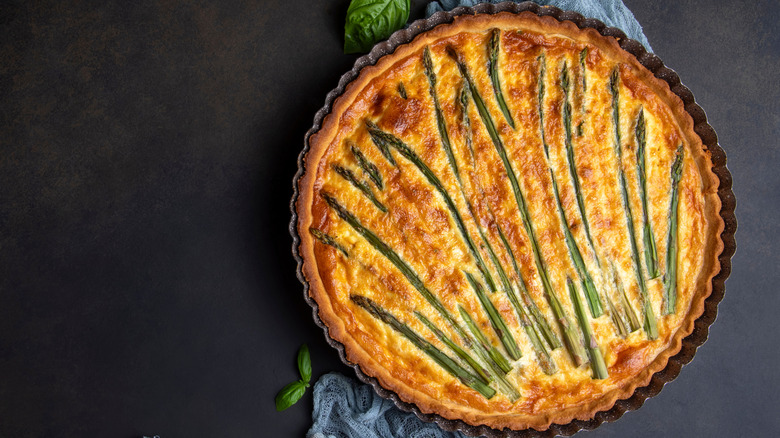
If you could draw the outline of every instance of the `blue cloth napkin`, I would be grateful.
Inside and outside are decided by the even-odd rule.
[[[648,51],[652,51],[650,45],[639,24],[630,10],[625,6],[621,0],[533,0],[536,4],[554,6],[564,10],[569,10],[577,12],[588,18],[595,18],[603,22],[608,26],[619,28],[625,32],[628,37],[636,40],[643,44]],[[426,9],[426,17],[443,10],[448,11],[460,6],[472,7],[480,3],[500,3],[507,0],[438,0],[430,2]]]
[[[401,411],[391,401],[381,398],[370,385],[363,384],[337,373],[331,373],[321,376],[314,387],[314,400],[313,425],[307,434],[307,438],[467,438],[459,432],[446,432],[434,424],[421,421],[414,414]],[[533,0],[538,4],[555,6],[562,9],[576,11],[587,17],[599,19],[609,26],[620,28],[631,38],[640,42],[650,51],[650,46],[640,26],[629,9],[619,0]],[[443,10],[450,10],[460,6],[473,6],[482,2],[475,0],[438,0],[430,2],[426,9],[426,17]],[[490,0],[490,3],[499,3],[501,0]]]

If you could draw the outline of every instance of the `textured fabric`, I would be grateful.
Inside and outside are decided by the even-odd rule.
[[[378,396],[370,385],[361,384],[355,380],[336,373],[322,375],[314,387],[314,400],[313,425],[307,434],[307,438],[467,438],[459,432],[445,432],[435,424],[422,422],[413,414],[400,411],[393,403]],[[541,5],[551,5],[566,10],[573,10],[587,17],[599,19],[609,26],[620,28],[631,38],[641,42],[650,51],[650,46],[638,22],[621,0],[534,0]],[[451,10],[458,6],[473,6],[481,2],[474,0],[439,0],[430,2],[426,9],[426,17],[443,10]]]
[[[648,51],[652,51],[648,41],[642,30],[641,26],[636,20],[631,11],[625,6],[621,0],[533,0],[540,5],[550,5],[565,10],[569,10],[577,12],[588,18],[596,18],[611,27],[616,27],[624,31],[628,37],[636,40],[643,44]],[[466,6],[470,7],[480,3],[499,3],[507,0],[438,0],[430,2],[426,9],[426,17],[443,10],[448,11],[459,6]]]
[[[314,423],[306,438],[465,438],[464,434],[443,431],[436,424],[423,422],[413,414],[400,411],[393,402],[379,397],[370,385],[361,384],[354,380],[337,373],[331,373],[321,376],[314,387],[314,406],[313,417]]]

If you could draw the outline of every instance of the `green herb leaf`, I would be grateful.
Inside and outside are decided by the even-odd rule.
[[[297,360],[298,369],[302,380],[307,383],[311,380],[312,371],[309,351],[307,345],[303,344],[300,348],[298,353]]]
[[[410,0],[352,0],[348,9],[346,18],[344,54],[368,52],[374,44],[389,37],[394,31],[400,29],[408,21],[410,9]]]
[[[309,385],[308,383],[298,380],[287,385],[276,395],[275,402],[277,411],[281,411],[285,410],[297,402],[302,397],[305,392],[305,390]]]

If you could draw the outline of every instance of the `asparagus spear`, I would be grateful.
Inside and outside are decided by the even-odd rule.
[[[385,158],[394,166],[397,165],[390,151],[389,139],[384,136],[380,135],[379,132],[373,131],[370,128],[368,131],[371,138],[373,142],[377,147]]]
[[[369,229],[364,227],[355,216],[344,207],[340,205],[336,199],[326,193],[322,192],[321,195],[328,205],[337,213],[339,217],[345,221],[360,234],[378,251],[399,269],[399,270],[431,306],[433,306],[441,315],[455,326],[455,320],[450,314],[441,301],[428,289],[418,275],[396,252]]]
[[[582,93],[580,101],[581,112],[585,115],[586,113],[586,103],[587,81],[587,77],[586,60],[588,52],[588,48],[586,46],[580,53],[579,57],[579,61],[581,76],[581,81]],[[583,133],[583,122],[581,121],[577,127],[577,135],[582,137]]]
[[[480,283],[478,283],[471,273],[465,272],[468,281],[472,287],[489,319],[493,328],[512,360],[518,360],[522,355],[503,318],[494,305],[487,296]]]
[[[513,290],[512,293],[508,294],[518,316],[518,318],[526,333],[532,345],[540,367],[546,374],[551,375],[557,372],[557,367],[541,337],[537,329],[538,323],[532,321],[523,305],[519,301],[516,294]]]
[[[517,400],[520,396],[516,388],[509,382],[505,379],[505,375],[511,368],[507,361],[502,363],[497,357],[490,364],[496,384],[500,391],[508,396],[513,401]],[[491,357],[499,353],[495,348],[491,346],[479,329],[476,323],[473,319],[463,307],[459,305],[459,311],[462,318],[468,327],[472,332],[479,342],[487,348]]]
[[[479,377],[485,384],[489,384],[492,379],[487,370],[486,370],[472,357],[437,327],[427,318],[422,314],[415,310],[415,314],[422,323],[432,332],[459,357],[463,360],[468,363],[471,368],[477,371]]]
[[[631,243],[632,257],[634,265],[634,270],[639,284],[640,292],[643,302],[644,324],[644,328],[647,334],[650,339],[656,339],[658,335],[656,319],[648,293],[645,280],[642,274],[637,246],[636,238],[634,234],[633,217],[630,207],[624,174],[621,172],[620,176],[621,186],[621,190],[623,202],[626,207],[626,214],[629,225],[629,239]]]
[[[610,262],[613,279],[614,284],[618,292],[618,298],[620,301],[623,313],[629,323],[630,332],[633,332],[637,330],[641,327],[639,321],[627,296],[622,283],[614,267]]]
[[[369,186],[365,183],[358,180],[351,170],[334,164],[332,167],[336,173],[349,182],[366,196],[378,209],[384,213],[388,211],[386,207],[377,199]]]
[[[534,323],[529,317],[524,307],[518,302],[515,294],[512,294],[514,298],[513,306],[518,314],[518,318],[526,333],[530,341],[540,367],[546,374],[551,375],[557,372],[557,367],[541,337],[540,336]]]
[[[407,325],[400,321],[390,313],[368,298],[357,295],[351,295],[350,297],[353,302],[367,311],[373,316],[385,323],[395,330],[400,333],[419,349],[425,353],[446,371],[458,379],[465,385],[475,390],[488,399],[492,398],[496,392],[486,384],[477,376],[472,374],[461,366],[458,363],[415,332]]]
[[[549,160],[549,147],[546,141],[544,125],[544,107],[545,85],[544,79],[546,74],[546,55],[543,53],[537,57],[540,66],[538,80],[538,112],[540,123],[540,128],[541,138],[545,154],[545,155]]]
[[[650,300],[642,270],[639,256],[631,206],[627,188],[627,184],[624,171],[622,165],[622,151],[619,112],[619,73],[617,68],[615,68],[610,79],[609,87],[612,97],[613,120],[615,135],[615,142],[614,147],[617,156],[618,176],[621,192],[623,205],[625,212],[629,238],[631,245],[634,270],[643,303],[644,325],[644,329],[649,339],[656,339],[658,335],[656,319]]]
[[[644,249],[645,261],[648,274],[650,279],[657,278],[660,274],[658,270],[657,255],[657,251],[651,222],[649,217],[646,180],[645,161],[646,135],[644,114],[641,107],[636,124],[635,133],[637,144],[636,155],[637,165],[637,169],[643,213],[643,227]]]
[[[610,316],[618,334],[622,338],[626,338],[630,332],[620,313],[612,300],[609,296],[606,296],[606,299],[609,310]]]
[[[499,77],[498,60],[500,49],[500,30],[496,28],[492,29],[488,45],[488,68],[496,99],[503,114],[512,129],[515,129],[515,125],[507,104],[504,98]]]
[[[448,55],[456,62],[462,77],[467,81],[470,91],[481,118],[502,161],[514,193],[515,199],[524,225],[530,240],[536,265],[551,307],[564,333],[568,350],[574,362],[578,365],[584,362],[584,352],[578,337],[571,326],[571,322],[562,307],[555,291],[550,283],[531,221],[530,215],[527,209],[525,199],[504,147],[491,116],[486,107],[484,102],[471,77],[467,67],[453,47],[449,46],[447,50]]]
[[[584,228],[586,237],[598,264],[598,262],[588,220],[585,208],[584,200],[582,194],[579,176],[577,171],[572,140],[572,116],[570,100],[570,83],[568,67],[566,62],[564,62],[561,73],[561,79],[560,83],[564,93],[564,103],[562,111],[565,134],[565,146],[571,179],[574,187],[577,203]]]
[[[358,164],[374,183],[379,190],[383,190],[384,186],[382,176],[377,166],[370,162],[354,143],[350,145],[351,151]]]
[[[602,354],[592,330],[579,295],[574,284],[571,279],[567,277],[567,284],[578,321],[587,345],[587,348],[594,379],[606,379],[608,376],[607,368]]]
[[[460,178],[457,165],[450,142],[446,127],[444,116],[441,109],[436,89],[436,78],[429,48],[426,46],[423,52],[423,62],[425,73],[429,82],[429,91],[434,103],[434,107],[439,134],[447,156],[456,178]]]
[[[579,59],[580,66],[582,74],[581,73],[582,79],[582,88],[583,92],[587,92],[587,86],[586,67],[585,60],[587,57],[588,51],[587,47],[580,52]]]
[[[473,147],[473,141],[471,127],[471,121],[468,114],[469,100],[471,99],[468,85],[463,81],[457,95],[456,104],[459,107],[461,116],[461,124],[464,128],[466,133],[466,142],[468,150],[469,150],[472,163],[475,161],[475,155]]]
[[[471,316],[467,313],[463,307],[459,305],[459,311],[462,318],[478,344],[482,346],[483,350],[486,351],[490,359],[488,362],[497,374],[503,376],[513,369],[507,360],[487,339]]]
[[[322,243],[333,247],[343,253],[345,257],[349,257],[349,255],[345,248],[338,243],[333,237],[314,227],[310,227],[309,230],[313,237]]]
[[[421,295],[452,327],[458,334],[468,348],[472,348],[479,353],[481,349],[459,324],[442,303],[425,285],[416,272],[389,246],[372,231],[361,224],[359,220],[333,197],[325,192],[321,192],[322,197],[328,205],[333,210],[371,245],[397,268]]]
[[[400,96],[404,99],[406,100],[407,98],[407,93],[405,88],[403,82],[399,82],[397,88],[398,91]]]
[[[555,199],[563,227],[565,239],[570,256],[577,270],[584,289],[585,289],[591,314],[594,318],[600,316],[603,312],[602,304],[592,278],[585,264],[577,244],[571,232],[566,214],[561,201],[558,187],[555,176],[550,168],[550,175],[553,185]]]
[[[612,98],[612,116],[614,128],[615,141],[613,146],[616,150],[620,165],[619,168],[622,173],[622,144],[620,126],[619,99],[619,70],[616,66],[610,76],[609,88]]]
[[[676,310],[676,300],[677,296],[676,285],[677,281],[678,223],[679,193],[679,182],[682,176],[683,164],[683,147],[681,144],[677,150],[676,157],[671,170],[671,178],[672,190],[670,211],[669,218],[669,231],[667,243],[666,268],[666,273],[664,277],[665,301],[665,314],[673,314]]]

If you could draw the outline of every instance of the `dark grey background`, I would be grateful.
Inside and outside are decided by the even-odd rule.
[[[348,0],[223,1],[0,2],[0,437],[74,436],[127,438],[159,433],[163,438],[207,436],[242,437],[300,437],[310,427],[311,392],[287,412],[274,411],[274,393],[294,378],[297,346],[309,343],[315,376],[334,370],[352,374],[326,342],[303,299],[290,250],[288,201],[302,139],[326,95],[356,59],[341,53],[343,21]],[[729,158],[738,205],[738,247],[726,293],[708,341],[675,381],[639,410],[583,436],[769,436],[780,430],[778,300],[780,185],[780,111],[780,4],[776,1],[625,1],[643,25],[655,52],[678,73],[706,111]],[[414,1],[413,18],[421,18],[423,1]]]

